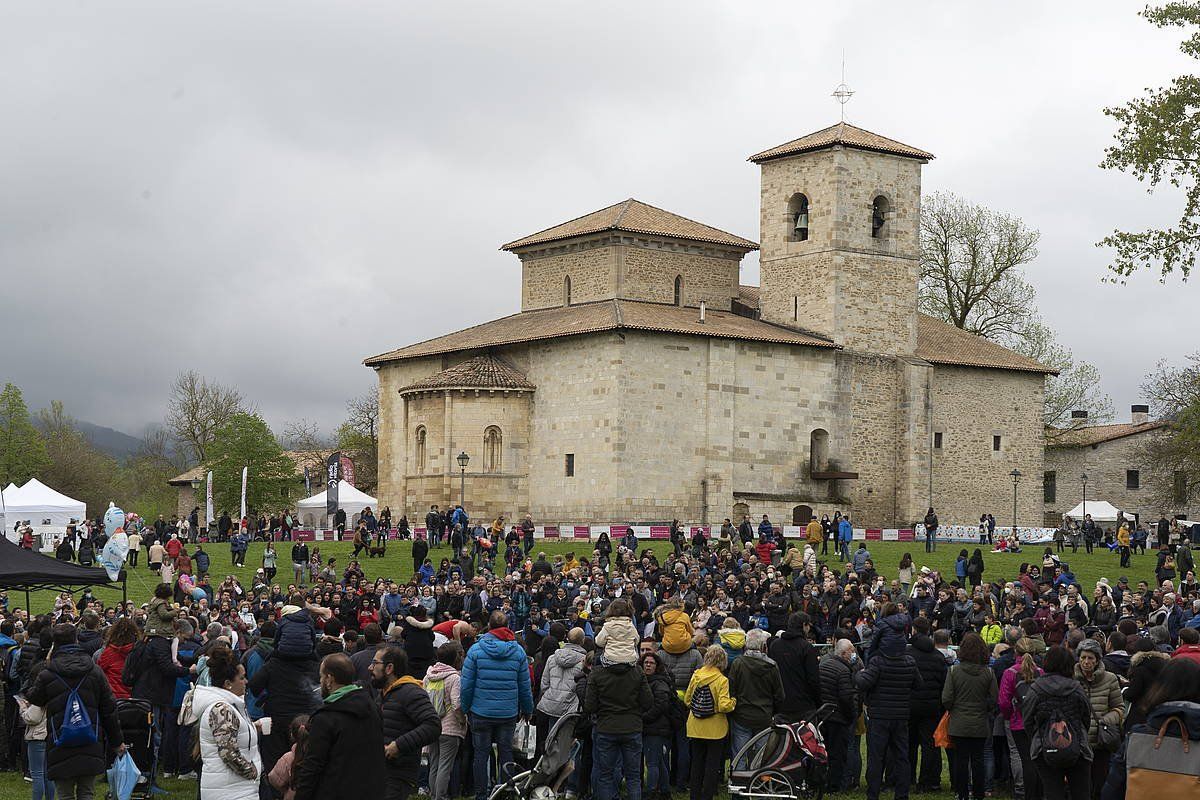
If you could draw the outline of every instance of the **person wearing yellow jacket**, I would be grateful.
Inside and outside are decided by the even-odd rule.
[[[820,521],[814,516],[806,526],[806,539],[807,543],[815,548],[819,546],[823,539],[823,527]]]
[[[721,646],[710,646],[705,653],[702,666],[694,673],[685,693],[684,700],[689,709],[686,728],[690,749],[690,800],[713,800],[721,777],[727,748],[726,743],[729,727],[727,715],[736,708],[736,699],[730,695],[728,678],[723,674],[727,664],[727,654]]]
[[[1116,539],[1119,546],[1120,558],[1120,568],[1128,568],[1130,565],[1130,559],[1131,551],[1130,547],[1131,537],[1128,523],[1122,523],[1117,533]]]

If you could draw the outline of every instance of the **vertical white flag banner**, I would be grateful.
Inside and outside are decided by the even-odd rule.
[[[205,523],[206,527],[214,520],[213,511],[213,472],[207,471],[206,489],[205,516]]]
[[[241,499],[239,525],[240,524],[240,520],[245,518],[247,514],[246,501],[246,496],[248,469],[248,466],[243,467],[241,485]]]

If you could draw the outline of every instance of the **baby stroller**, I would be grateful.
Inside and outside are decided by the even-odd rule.
[[[809,719],[794,723],[788,723],[779,718],[768,728],[754,735],[734,757],[730,767],[729,795],[750,800],[819,800],[824,796],[828,757],[819,727],[837,708],[832,704],[824,704]]]
[[[513,766],[509,765],[510,776],[494,785],[488,800],[497,800],[509,796],[525,800],[550,800],[558,795],[563,784],[572,771],[579,746],[574,737],[574,730],[580,716],[579,712],[573,712],[558,719],[547,734],[543,755],[530,770],[516,772]]]
[[[132,798],[145,800],[151,796],[151,779],[157,767],[153,739],[151,706],[148,701],[132,699],[117,700],[117,713],[128,752],[142,774],[132,794]]]

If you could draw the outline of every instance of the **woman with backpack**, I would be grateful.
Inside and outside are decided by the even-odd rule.
[[[985,781],[984,762],[984,746],[991,733],[990,711],[995,707],[998,691],[994,675],[988,665],[988,650],[978,633],[969,632],[964,635],[958,651],[960,662],[951,669],[942,690],[942,703],[949,715],[949,731],[956,753],[951,763],[953,784],[958,800],[983,797]]]
[[[1121,741],[1121,727],[1124,714],[1124,703],[1117,675],[1106,670],[1103,663],[1103,650],[1095,639],[1085,639],[1077,648],[1078,662],[1075,667],[1075,677],[1088,697],[1091,707],[1088,734],[1089,744],[1093,752],[1092,769],[1092,798],[1097,798],[1108,773],[1108,762]]]
[[[467,724],[461,705],[460,691],[461,669],[464,659],[464,650],[458,642],[450,641],[442,644],[437,651],[437,661],[427,670],[423,683],[441,723],[441,732],[437,740],[429,745],[429,767],[428,786],[431,800],[448,800],[451,774],[460,745],[466,736]]]
[[[729,693],[729,683],[724,673],[727,663],[727,655],[720,645],[709,647],[705,652],[702,665],[693,675],[683,698],[688,710],[686,729],[690,750],[690,800],[713,800],[721,776],[727,748],[725,741],[729,732],[728,713],[734,710],[737,701]]]
[[[1025,800],[1041,800],[1042,795],[1040,782],[1029,756],[1030,750],[1029,737],[1021,712],[1021,702],[1043,671],[1037,665],[1032,654],[1036,646],[1031,640],[1023,637],[1015,644],[1017,663],[1005,670],[999,686],[998,706],[1001,715],[1008,724],[1016,750],[1019,756]]]
[[[1087,733],[1091,720],[1091,704],[1082,687],[1074,678],[1075,659],[1068,650],[1060,646],[1054,646],[1047,651],[1043,662],[1044,674],[1036,680],[1021,705],[1022,717],[1029,735],[1030,758],[1041,782],[1045,800],[1066,800],[1069,786],[1072,800],[1091,797],[1091,763],[1093,756]]]

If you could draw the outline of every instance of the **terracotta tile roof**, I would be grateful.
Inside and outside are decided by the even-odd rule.
[[[930,153],[857,127],[845,122],[842,122],[821,130],[750,156],[748,160],[754,163],[760,163],[774,159],[827,148],[836,145],[842,145],[859,149],[887,153],[922,160],[930,160],[935,157]]]
[[[190,483],[194,480],[205,480],[205,465],[198,465],[170,479],[166,482],[171,485],[181,485]],[[302,476],[304,467],[312,454],[302,451],[284,451],[290,457],[296,465],[296,476]],[[320,480],[320,474],[316,477]]]
[[[401,394],[429,390],[464,389],[489,388],[523,391],[531,391],[536,388],[523,373],[489,354],[467,360],[443,371],[422,379],[398,390]]]
[[[595,332],[626,329],[655,331],[830,348],[837,347],[833,342],[818,336],[737,315],[730,312],[707,310],[705,323],[699,323],[697,308],[624,300],[606,300],[583,304],[522,312],[366,359],[364,365],[375,366],[392,361],[459,351],[487,348]]]
[[[527,246],[611,230],[654,235],[725,245],[750,251],[758,249],[757,243],[649,205],[631,198],[616,204],[508,243],[502,246],[502,250],[516,250]]]
[[[1061,429],[1048,445],[1056,447],[1081,447],[1095,445],[1162,428],[1167,424],[1162,421],[1151,421],[1142,424],[1125,423],[1101,425],[1087,425],[1067,430]]]
[[[749,306],[756,309],[759,308],[761,300],[761,291],[759,286],[745,285],[739,285],[739,294],[737,299],[745,305]]]
[[[917,344],[916,356],[933,363],[951,365],[981,367],[1053,374],[1058,374],[1056,370],[1001,346],[985,338],[974,335],[928,315],[918,313]]]

